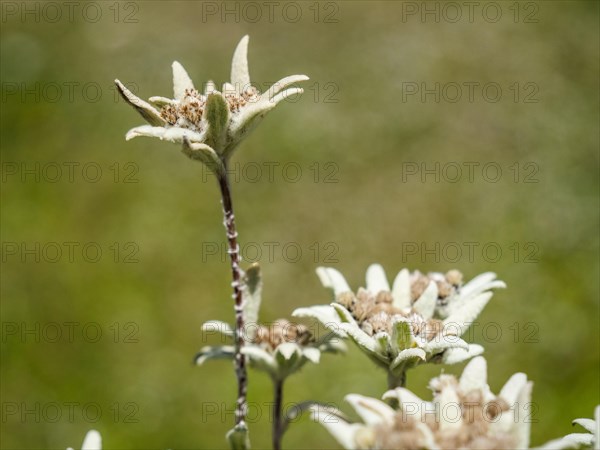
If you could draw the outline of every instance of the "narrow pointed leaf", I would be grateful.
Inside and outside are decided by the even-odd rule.
[[[421,315],[426,319],[432,318],[436,307],[437,302],[438,292],[437,284],[433,281],[431,281],[426,289],[416,302],[414,303],[413,308]]]
[[[479,315],[491,298],[493,294],[492,292],[484,292],[471,300],[461,308],[453,312],[449,317],[444,320],[444,330],[456,335],[460,336],[465,333],[468,328]]]
[[[464,361],[481,354],[484,352],[484,348],[477,344],[469,344],[468,350],[460,348],[451,348],[447,350],[443,353],[442,358],[440,362],[444,364],[456,364]]]
[[[205,164],[213,172],[218,175],[224,172],[224,167],[222,162],[214,150],[208,145],[200,143],[191,143],[184,135],[183,142],[182,152],[191,159],[199,161]]]
[[[255,366],[257,369],[266,371],[271,374],[277,374],[277,363],[274,357],[269,353],[265,350],[261,348],[256,345],[245,345],[242,349],[242,353],[248,357],[253,366]]]
[[[525,386],[521,390],[517,398],[518,409],[519,409],[517,417],[528,417],[531,413],[532,404],[531,403],[531,395],[533,384],[532,382],[527,382]],[[531,424],[529,420],[516,420],[514,426],[516,429],[514,434],[517,436],[515,448],[529,448],[530,440],[530,430]]]
[[[370,336],[355,325],[353,325],[346,323],[342,323],[340,326],[342,330],[346,332],[351,338],[361,349],[383,361],[388,359],[379,353],[379,346],[377,342]]]
[[[154,105],[159,108],[161,108],[164,106],[173,104],[177,103],[177,101],[169,98],[158,96],[154,96],[149,98],[149,101]]]
[[[242,291],[244,308],[245,323],[253,325],[248,328],[254,330],[256,329],[255,325],[258,324],[258,319],[261,302],[262,290],[262,279],[259,263],[255,263],[246,270],[244,278],[244,283]]]
[[[440,411],[446,412],[439,415],[439,429],[443,432],[455,432],[461,428],[463,421],[461,416],[457,417],[451,416],[449,415],[456,413],[460,414],[460,410],[457,410],[457,405],[460,409],[460,400],[454,388],[444,388],[438,396],[438,400]]]
[[[345,400],[350,404],[367,426],[374,426],[392,422],[396,412],[388,405],[380,400],[356,394],[350,394],[345,397]]]
[[[314,363],[317,364],[319,363],[321,354],[320,350],[316,348],[312,348],[308,347],[303,349],[302,354],[305,358]]]
[[[148,103],[138,97],[130,91],[117,79],[115,83],[122,98],[130,105],[152,126],[163,126],[168,123],[163,119],[155,108]]]
[[[334,308],[330,305],[316,305],[316,306],[300,308],[293,311],[292,316],[295,317],[307,317],[316,319],[328,329],[334,332],[337,336],[345,337],[345,333],[341,330],[339,325],[342,323],[340,317]]]
[[[460,377],[459,384],[461,389],[464,393],[474,390],[484,390],[488,388],[487,381],[487,364],[485,358],[481,357],[475,357],[466,365]]]
[[[319,267],[315,270],[320,280],[324,287],[329,288],[333,290],[335,295],[338,295],[344,292],[351,292],[351,290],[343,275],[337,270],[333,268]]]
[[[206,346],[201,349],[199,353],[195,357],[195,362],[197,365],[201,365],[208,360],[215,359],[232,359],[234,355],[235,351],[233,346]]]
[[[425,351],[419,348],[409,348],[411,349],[402,350],[390,365],[390,369],[393,373],[397,374],[399,368],[400,368],[404,365],[414,366],[415,365],[422,361],[426,361],[426,355]]]
[[[393,328],[393,333],[392,340],[395,345],[397,350],[400,351],[412,347],[413,343],[413,339],[412,334],[411,327],[409,322],[405,320],[401,320],[394,323]]]
[[[300,95],[305,91],[299,87],[293,87],[285,90],[279,93],[268,100],[268,103],[275,106],[282,101],[295,95]]]
[[[393,283],[392,291],[393,301],[393,306],[402,309],[410,308],[411,304],[410,281],[410,275],[408,269],[402,269],[398,274],[395,279]]]
[[[586,418],[580,418],[579,419],[575,419],[572,423],[580,426],[584,428],[591,433],[594,433],[596,430],[596,423],[594,420]]]
[[[347,309],[342,305],[334,302],[330,305],[335,311],[338,315],[339,318],[342,323],[348,323],[354,326],[358,326],[358,325],[355,320]]]
[[[277,94],[291,85],[298,82],[305,81],[309,80],[309,77],[305,75],[293,75],[284,78],[273,84],[263,95],[266,99],[270,100]]]
[[[205,118],[208,123],[207,136],[207,141],[217,153],[222,153],[225,140],[230,113],[227,103],[224,97],[220,93],[216,92],[208,95],[204,113]]]
[[[249,37],[247,34],[240,41],[235,49],[232,61],[231,74],[231,82],[238,92],[243,92],[244,89],[249,87],[250,83],[250,79],[247,56]]]
[[[173,83],[174,99],[180,100],[184,98],[186,90],[193,90],[194,86],[192,81],[186,71],[180,63],[175,60],[172,65],[173,77]]]
[[[503,281],[494,281],[498,275],[492,272],[486,272],[477,276],[464,285],[460,290],[461,297],[467,298],[478,294],[493,287],[506,287]]]
[[[421,347],[427,353],[431,355],[436,355],[443,352],[448,351],[455,349],[460,349],[466,351],[469,349],[469,344],[465,341],[455,336],[441,336],[437,335],[432,341],[428,342]]]
[[[527,383],[527,378],[526,374],[522,373],[514,373],[504,385],[501,390],[498,396],[505,400],[509,406],[513,406],[517,400],[519,394]]]
[[[384,355],[389,355],[392,348],[391,338],[388,333],[384,332],[379,332],[372,337],[377,342],[379,347],[378,352]]]
[[[383,268],[380,264],[373,264],[368,267],[366,275],[366,289],[370,292],[374,294],[384,291],[389,292],[390,290],[389,284],[387,280],[385,272]]]
[[[345,450],[354,450],[356,446],[354,439],[356,432],[365,426],[358,424],[351,424],[347,421],[343,419],[339,415],[327,408],[315,407],[311,407],[311,418],[315,421],[320,422],[337,441]]]

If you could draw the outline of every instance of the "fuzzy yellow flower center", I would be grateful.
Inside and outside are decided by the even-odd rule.
[[[501,414],[510,414],[510,408],[507,402],[499,397],[490,401],[486,401],[483,394],[480,390],[462,391],[456,378],[449,375],[443,375],[432,380],[430,387],[434,392],[435,397],[439,396],[442,389],[450,389],[456,393],[457,401],[454,409],[461,415],[460,427],[444,428],[440,427],[441,421],[450,417],[439,417],[449,412],[442,408],[424,412],[420,415],[404,413],[400,411],[396,414],[393,423],[379,425],[374,429],[377,440],[373,448],[382,449],[421,449],[427,441],[422,431],[417,425],[423,423],[429,428],[437,445],[442,449],[453,449],[457,448],[472,449],[510,449],[515,448],[516,443],[513,436],[509,434],[499,434],[490,430],[490,425],[496,422]]]
[[[352,315],[357,322],[361,329],[371,336],[381,332],[392,333],[394,321],[399,317],[407,319],[415,336],[419,336],[428,341],[432,340],[443,330],[443,324],[440,320],[432,319],[427,320],[417,313],[403,311],[392,304],[393,299],[391,293],[386,291],[382,291],[375,295],[361,288],[356,295],[350,292],[346,292],[341,294],[337,297],[336,301],[344,306]]]
[[[206,105],[207,96],[200,93],[195,89],[186,89],[183,98],[179,101],[164,105],[160,110],[160,115],[169,125],[189,129],[196,132],[202,131],[203,125],[202,119]],[[236,114],[245,106],[249,103],[256,102],[259,98],[259,92],[255,87],[250,87],[240,94],[236,92],[226,92],[223,94],[229,109],[232,114]]]
[[[259,326],[252,342],[260,345],[273,352],[276,347],[284,343],[290,342],[300,345],[305,345],[312,341],[312,335],[306,326],[299,324],[292,323],[285,319],[279,319],[269,326],[263,325]]]

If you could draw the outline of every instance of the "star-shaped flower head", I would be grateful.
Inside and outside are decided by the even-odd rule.
[[[552,440],[540,448],[546,450],[586,449],[600,449],[600,405],[595,407],[594,415],[594,419],[582,418],[576,419],[573,421],[573,425],[578,425],[584,428],[588,433],[572,433],[558,439]]]
[[[482,274],[463,286],[461,273],[452,270],[445,275],[435,273],[425,276],[418,272],[411,274],[405,269],[398,274],[391,289],[382,266],[374,264],[368,268],[366,276],[366,288],[361,288],[354,294],[342,274],[335,269],[319,267],[317,273],[325,287],[332,288],[336,300],[330,304],[297,309],[292,315],[299,317],[311,317],[318,320],[329,329],[343,336],[348,336],[377,364],[387,369],[390,376],[402,376],[406,369],[425,362],[457,363],[482,353],[484,348],[475,344],[468,344],[460,338],[483,309],[492,296],[491,288],[505,287],[504,283],[496,279],[495,274],[489,273]]]
[[[339,337],[334,333],[328,333],[319,338],[315,338],[306,326],[290,322],[285,319],[280,319],[268,326],[259,324],[257,320],[261,301],[262,285],[259,266],[255,264],[246,271],[243,292],[244,313],[245,321],[244,335],[245,341],[242,351],[249,359],[252,366],[269,374],[273,380],[282,380],[297,371],[307,362],[319,363],[322,352],[338,353],[345,350],[345,346]],[[223,345],[219,346],[204,346],[195,357],[196,364],[200,365],[210,359],[217,359],[222,358],[233,359],[235,349],[233,345]],[[229,324],[218,321],[209,321],[202,326],[203,330],[208,333],[218,333],[227,339],[234,339],[234,330]]]
[[[322,423],[339,443],[346,449],[386,449],[390,450],[411,449],[505,449],[528,448],[530,432],[530,405],[532,384],[523,373],[513,374],[497,396],[492,393],[487,383],[487,365],[484,357],[476,357],[469,362],[459,379],[451,375],[442,375],[430,381],[430,387],[434,392],[433,402],[424,401],[405,388],[399,388],[384,393],[384,399],[394,399],[400,407],[396,411],[385,402],[355,394],[348,395],[346,399],[365,423],[350,423],[327,411],[322,411],[315,407],[312,411],[312,418]]]
[[[275,83],[265,93],[260,93],[251,83],[248,69],[247,52],[249,37],[244,35],[234,52],[231,71],[231,80],[223,85],[222,92],[218,91],[212,81],[207,82],[203,93],[198,91],[182,65],[176,61],[172,64],[173,72],[173,99],[157,96],[149,98],[149,103],[139,98],[126,88],[119,80],[114,80],[123,99],[138,111],[149,124],[133,128],[126,135],[127,140],[140,136],[157,137],[162,140],[183,144],[183,152],[191,158],[202,161],[213,170],[221,170],[235,149],[246,135],[257,125],[266,114],[285,98],[304,92],[300,87],[289,87],[298,82],[308,80],[306,75],[294,75],[286,77]]]
[[[101,436],[99,432],[95,430],[90,430],[86,435],[82,444],[81,450],[102,450],[102,441]],[[74,450],[71,448],[67,448],[67,450]]]

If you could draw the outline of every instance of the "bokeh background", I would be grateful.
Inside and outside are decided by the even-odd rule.
[[[468,280],[482,271],[494,270],[509,288],[498,292],[481,316],[471,339],[485,345],[491,389],[497,391],[512,373],[523,370],[535,382],[532,445],[571,432],[571,419],[591,416],[599,398],[598,208],[598,2],[483,2],[469,15],[468,5],[431,2],[282,2],[274,6],[228,2],[134,2],[67,5],[63,3],[3,2],[1,32],[2,121],[2,449],[78,448],[88,428],[100,429],[106,449],[225,448],[223,435],[232,424],[235,382],[230,363],[221,361],[194,368],[191,358],[200,347],[219,340],[202,334],[199,326],[208,319],[232,320],[228,269],[216,182],[174,145],[145,138],[124,142],[124,132],[143,121],[117,97],[111,81],[118,76],[143,97],[171,94],[170,62],[180,60],[199,86],[209,79],[227,81],[233,49],[243,34],[250,34],[250,75],[261,87],[288,74],[307,73],[304,96],[277,107],[234,156],[234,199],[243,252],[248,262],[259,258],[265,278],[262,318],[266,322],[289,315],[295,307],[324,303],[331,299],[313,272],[319,264],[339,267],[353,286],[362,286],[367,265],[380,261],[392,277],[404,266],[425,271],[459,268]],[[385,376],[351,345],[347,356],[324,356],[319,366],[309,365],[286,383],[286,404],[312,399],[333,403],[349,412],[342,398],[350,392],[380,397],[385,388]],[[251,430],[254,448],[269,447],[271,386],[264,373],[250,373]],[[292,426],[283,441],[286,448],[338,448],[325,429],[304,417]],[[408,387],[428,399],[427,381],[441,372],[460,373],[462,366],[429,366],[409,373]]]

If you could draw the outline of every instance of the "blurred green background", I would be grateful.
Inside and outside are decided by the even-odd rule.
[[[225,242],[216,182],[172,144],[144,138],[124,142],[124,133],[143,120],[117,97],[111,82],[117,76],[143,97],[171,94],[170,62],[180,60],[198,86],[210,79],[227,81],[233,49],[243,34],[251,34],[249,58],[252,79],[262,87],[289,74],[304,73],[311,77],[301,98],[275,109],[233,157],[240,176],[232,185],[241,241],[248,262],[259,255],[265,279],[262,320],[288,316],[295,307],[325,303],[331,298],[313,273],[318,264],[339,267],[353,287],[361,286],[368,264],[381,261],[391,278],[404,266],[425,271],[459,268],[468,280],[480,272],[494,270],[509,288],[498,292],[479,319],[471,340],[485,344],[490,386],[495,393],[513,372],[523,371],[534,381],[532,445],[571,432],[571,419],[591,416],[599,401],[598,226],[598,2],[481,2],[471,13],[465,3],[409,2],[281,2],[276,5],[211,2],[163,2],[79,3],[2,2],[1,55],[2,103],[2,449],[78,448],[88,428],[100,430],[107,449],[225,448],[223,436],[233,421],[235,379],[228,361],[193,367],[191,358],[202,345],[219,341],[201,334],[200,325],[208,319],[232,320],[228,267],[224,252],[211,253]],[[349,392],[379,397],[385,389],[385,376],[351,345],[347,356],[326,356],[287,381],[285,403],[315,399],[348,409],[342,398]],[[271,387],[266,375],[252,371],[250,380],[251,430],[254,449],[270,446],[268,407]],[[285,435],[285,448],[338,448],[324,428],[303,417]],[[442,371],[459,374],[463,367],[427,366],[409,373],[408,387],[428,399],[427,381]],[[438,174],[423,172],[421,163]]]

